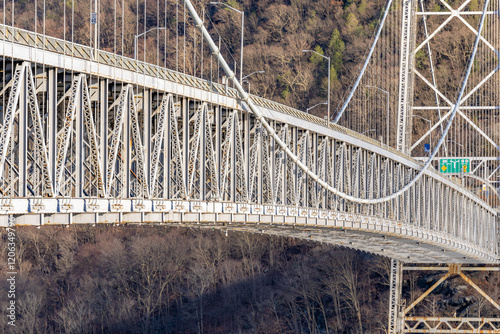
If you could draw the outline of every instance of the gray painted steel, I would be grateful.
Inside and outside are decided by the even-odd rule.
[[[0,166],[1,176],[0,221],[5,227],[9,216],[14,216],[17,224],[41,224],[151,222],[182,222],[187,225],[239,230],[308,238],[344,245],[408,262],[499,263],[498,218],[494,209],[453,181],[430,169],[406,193],[385,203],[371,204],[356,204],[326,191],[292,162],[238,97],[237,91],[210,82],[100,51],[95,62],[92,49],[10,27],[0,26],[2,60],[7,67],[2,126],[0,141]],[[306,166],[333,187],[349,195],[367,199],[383,198],[400,189],[417,174],[423,165],[412,158],[357,133],[275,102],[252,95],[252,99],[279,137]]]

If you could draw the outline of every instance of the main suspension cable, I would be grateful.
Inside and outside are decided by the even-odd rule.
[[[445,138],[452,124],[458,110],[459,105],[465,90],[473,65],[486,15],[486,11],[490,0],[486,0],[480,24],[476,38],[473,50],[463,82],[451,115],[443,134],[433,151],[430,157],[422,168],[415,177],[399,190],[390,195],[375,199],[365,199],[349,195],[331,186],[325,182],[297,157],[279,137],[264,117],[262,113],[249,97],[249,94],[245,91],[240,83],[236,78],[234,73],[230,68],[212,39],[192,4],[190,0],[184,0],[185,5],[213,53],[216,57],[227,75],[233,82],[235,87],[240,94],[242,100],[247,104],[257,120],[264,126],[269,133],[292,161],[317,183],[328,191],[347,200],[357,203],[364,204],[376,204],[383,203],[396,198],[408,190],[415,182],[421,178],[437,153]]]
[[[341,117],[348,106],[363,76],[371,58],[376,46],[381,33],[385,24],[386,19],[390,10],[392,4],[392,0],[388,0],[382,20],[379,25],[379,28],[376,35],[371,48],[366,59],[362,69],[358,78],[351,90],[351,91],[344,104],[334,120],[333,123],[338,123]]]

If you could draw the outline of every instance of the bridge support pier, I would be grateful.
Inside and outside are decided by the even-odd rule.
[[[495,271],[500,271],[500,267],[466,267],[459,264],[450,264],[446,266],[432,266],[428,267],[414,266],[403,266],[403,262],[391,258],[389,326],[388,334],[423,333],[500,333],[500,304],[473,282],[464,272]],[[452,316],[439,316],[411,315],[410,312],[414,313],[418,305],[430,294],[449,278],[460,276],[464,281],[478,293],[480,297],[490,304],[497,315],[493,317],[475,316],[457,316],[456,313]],[[445,271],[446,273],[429,288],[408,306],[406,306],[406,301],[402,296],[403,271],[435,271],[433,272]]]
[[[391,259],[390,287],[390,293],[389,316],[389,325],[388,334],[398,334],[403,333],[404,325],[404,317],[402,311],[404,309],[404,305],[401,304],[402,290],[403,262],[395,259]]]

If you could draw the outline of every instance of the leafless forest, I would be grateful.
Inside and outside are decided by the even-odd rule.
[[[331,57],[332,107],[337,105],[359,69],[377,25],[383,1],[351,0],[309,0],[305,1],[263,0],[231,1],[227,4],[245,11],[244,75],[257,71],[266,71],[262,74],[250,77],[252,93],[303,109],[326,99],[328,67],[321,57],[303,53],[302,49],[312,49]],[[139,59],[215,81],[221,81],[222,72],[211,57],[205,44],[202,52],[202,42],[180,0],[99,0],[100,49],[134,57],[134,36],[154,27],[166,27],[165,30],[152,31],[147,37],[138,39],[137,55]],[[87,45],[93,45],[93,36],[89,18],[95,1],[22,0],[13,2],[0,3],[0,8],[5,14],[4,23]],[[237,13],[209,5],[210,0],[194,0],[194,4],[203,17],[211,34],[217,42],[220,37],[223,54],[231,65],[235,63],[239,74],[240,46],[240,17]],[[326,108],[317,108],[316,113],[326,115]]]
[[[175,228],[160,226],[73,226],[68,227],[44,226],[40,228],[24,227],[17,229],[17,250],[18,272],[16,298],[18,304],[17,325],[14,331],[6,324],[7,317],[0,317],[0,332],[9,333],[386,333],[388,303],[388,259],[316,242],[235,232],[226,235],[220,230]],[[418,312],[430,315],[491,315],[493,310],[458,279],[454,279],[437,290]],[[441,274],[425,275],[405,275],[405,297],[413,299],[438,280]],[[500,275],[484,273],[472,277],[495,298],[500,299]],[[7,291],[7,252],[4,246],[0,251],[0,291]],[[6,305],[7,293],[0,293],[0,305]],[[2,230],[2,240],[6,241],[6,232]]]
[[[18,228],[17,259],[20,267],[17,286],[18,316],[17,333],[157,333],[356,333],[382,333],[386,324],[387,302],[387,260],[318,243],[282,238],[230,232],[228,236],[217,230],[190,230],[183,228],[150,227],[61,227],[47,226],[40,228]],[[6,273],[6,253],[3,246],[0,258],[0,273]],[[1,316],[0,327],[8,332],[6,317]],[[1,279],[2,292],[7,290],[6,279]],[[0,304],[5,305],[6,293],[1,293]]]
[[[266,72],[248,77],[243,86],[252,93],[304,110],[327,99],[328,70],[331,76],[331,110],[333,116],[339,110],[365,59],[380,21],[385,0],[229,0],[224,3],[245,12],[244,55],[243,76],[259,71]],[[137,40],[137,59],[221,83],[223,74],[195,27],[181,0],[98,0],[99,10],[99,49],[134,58],[134,36],[141,35]],[[93,33],[94,25],[90,25],[90,13],[94,11],[94,0],[77,1],[71,0],[5,0],[0,6],[0,19],[7,24],[82,44],[94,46]],[[467,62],[474,36],[464,24],[453,22],[439,33],[432,45],[437,85],[445,92],[457,93],[464,67]],[[240,70],[240,15],[234,11],[211,5],[209,0],[192,0],[214,40],[220,44],[223,56],[239,76]],[[422,82],[416,81],[415,102],[432,101],[435,93]],[[473,152],[482,152],[480,137],[463,125],[457,125],[457,135],[466,132]],[[369,119],[372,127],[382,129],[387,119],[384,112],[375,109],[368,115],[359,116],[358,119]],[[416,55],[415,64],[419,70],[429,71],[429,59],[421,49]],[[414,120],[413,134],[417,139],[427,128],[427,123],[419,118]],[[438,0],[429,0],[424,2],[428,10],[447,11]],[[321,117],[327,115],[326,105],[320,105],[309,112]],[[326,60],[312,53],[302,53],[304,49],[314,50],[332,59],[330,69]],[[397,73],[400,61],[395,61],[385,69],[390,73]],[[469,10],[479,10],[481,1],[471,0],[467,6]],[[429,30],[436,29],[443,21],[428,19]],[[466,18],[471,26],[478,26],[478,16]],[[450,7],[457,8],[464,0],[449,0]],[[421,115],[434,121],[437,115],[428,112]],[[391,86],[391,98],[396,99],[398,89]],[[420,29],[416,39],[423,39]],[[391,106],[391,117],[396,117],[395,112]],[[424,155],[422,146],[418,154]],[[361,130],[351,126],[361,133],[368,128]],[[368,133],[378,140],[378,135]]]

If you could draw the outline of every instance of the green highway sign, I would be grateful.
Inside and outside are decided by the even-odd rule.
[[[442,158],[444,159],[440,159],[439,171],[442,173],[448,173],[446,174],[457,173],[469,173],[470,171],[470,159],[456,158]]]

